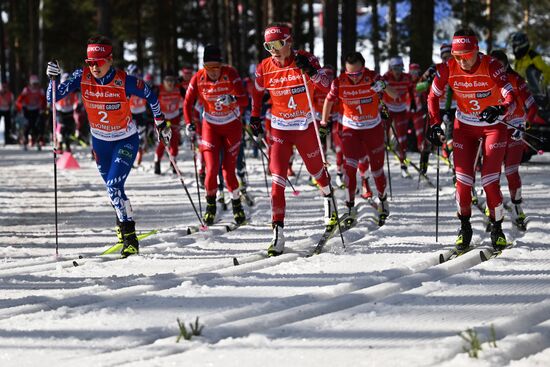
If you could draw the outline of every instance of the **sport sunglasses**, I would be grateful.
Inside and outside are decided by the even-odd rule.
[[[281,49],[287,45],[289,37],[287,37],[281,40],[277,40],[266,42],[263,43],[265,49],[270,52],[274,50],[277,51]]]
[[[459,54],[452,54],[453,57],[458,61],[466,61],[470,60],[476,55],[477,51],[471,51],[471,52]]]
[[[364,68],[363,68],[360,70],[355,72],[351,72],[345,71],[346,75],[353,78],[361,76],[364,70]]]
[[[108,59],[86,59],[85,61],[88,66],[91,67],[92,67],[96,66],[101,68],[102,67],[107,63]]]

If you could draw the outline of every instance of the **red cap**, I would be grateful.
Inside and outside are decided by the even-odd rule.
[[[478,44],[477,37],[473,36],[454,36],[452,42],[452,53],[469,53],[478,50]]]
[[[409,71],[414,71],[412,70],[420,71],[420,65],[415,63],[413,63],[409,65]]]
[[[88,44],[87,47],[87,58],[90,59],[104,59],[109,57],[112,56],[112,47],[111,45],[101,44]]]
[[[271,27],[268,27],[264,32],[264,38],[266,42],[268,42],[290,38],[291,35],[290,28],[285,26],[275,26]]]

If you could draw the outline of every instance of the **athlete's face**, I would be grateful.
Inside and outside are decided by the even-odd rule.
[[[469,53],[455,54],[453,54],[453,56],[460,67],[463,70],[467,71],[472,69],[478,58],[478,54],[477,50]]]
[[[286,40],[282,40],[284,44],[285,45],[279,48],[275,47],[273,47],[268,50],[272,56],[274,58],[279,62],[283,64],[284,60],[290,56],[292,52],[292,41],[289,39],[284,39]]]
[[[112,57],[110,57],[106,59],[100,59],[96,61],[87,61],[88,65],[93,76],[97,79],[104,77],[107,73],[111,67],[113,63],[113,61]]]
[[[174,89],[176,82],[176,81],[175,77],[171,76],[168,76],[164,78],[163,83],[164,88],[169,92],[170,92]]]
[[[351,81],[355,84],[359,82],[363,73],[364,67],[361,62],[358,62],[353,64],[347,63],[345,64],[346,74]]]
[[[204,67],[208,76],[208,78],[214,81],[218,80],[221,74],[221,63],[219,62],[206,62],[205,64],[204,62]]]

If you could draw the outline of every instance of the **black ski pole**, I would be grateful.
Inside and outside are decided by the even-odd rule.
[[[170,161],[177,175],[180,180],[188,198],[199,221],[201,226],[201,230],[205,230],[209,228],[204,224],[201,216],[199,214],[193,201],[191,196],[185,183],[182,175],[173,157],[169,152],[168,145],[169,147],[170,141],[163,138],[165,151],[168,155]]]
[[[389,131],[387,127],[388,120],[384,120],[384,125],[386,141],[386,148],[385,146],[386,154],[386,159],[388,175],[388,180],[390,195],[390,199],[392,199],[392,193],[391,174],[390,170],[389,153]]]
[[[199,211],[201,218],[202,216],[202,207],[200,193],[200,187],[199,182],[197,165],[196,154],[196,146],[195,142],[197,137],[193,137],[192,141],[193,159],[195,175],[196,184],[197,190],[197,194],[199,206]]]
[[[439,209],[439,195],[440,175],[440,163],[438,158],[436,165],[436,244],[438,241],[438,229]],[[439,156],[440,152],[440,146],[438,146],[437,149],[437,153]]]
[[[307,80],[305,75],[302,70],[301,73],[303,84],[305,90],[311,115],[313,119],[313,124],[320,152],[324,170],[326,175],[327,175],[329,188],[335,213],[337,217],[337,224],[343,248],[345,249],[345,244],[340,223],[340,218],[337,207],[334,192],[331,181],[331,178],[327,168],[328,166],[324,152],[322,143],[320,137],[319,130],[315,121],[315,112],[313,107],[312,98],[309,90],[307,84]]]
[[[52,134],[53,154],[54,182],[54,189],[55,223],[55,232],[56,252],[56,256],[60,255],[59,254],[58,247],[59,249],[58,230],[58,208],[57,185],[57,166],[56,162],[57,158],[57,149],[56,126],[56,95],[57,89],[55,76],[51,78],[52,88],[52,102],[51,106],[52,112],[52,127],[53,136]],[[57,63],[56,59],[51,62]]]
[[[298,173],[295,179],[295,183],[293,184],[297,185],[299,178],[301,174],[301,173],[304,163],[303,159],[302,161],[299,168]]]
[[[265,158],[269,165],[269,158],[262,148],[260,143],[256,140],[251,132],[247,129],[245,129],[247,133],[255,143],[257,147],[261,153],[262,159],[262,164],[264,164],[263,158],[265,157]],[[286,180],[290,186],[293,192],[293,196],[297,196],[301,193],[300,192],[296,190],[291,182],[287,176]],[[268,146],[267,145],[267,143],[264,139],[263,141],[264,145]],[[267,177],[266,179],[266,188],[267,186]],[[265,165],[264,167],[264,173],[265,171]]]

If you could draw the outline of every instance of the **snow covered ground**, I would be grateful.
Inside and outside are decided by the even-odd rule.
[[[55,259],[53,173],[52,152],[23,151],[12,146],[0,149],[0,366],[239,366],[507,366],[550,366],[550,252],[548,248],[550,208],[549,155],[539,156],[521,168],[524,185],[525,209],[530,219],[528,233],[518,232],[506,221],[504,231],[517,245],[497,258],[481,264],[478,250],[439,266],[439,252],[454,242],[457,226],[452,184],[447,167],[441,167],[440,242],[435,242],[435,190],[422,183],[418,190],[415,172],[412,180],[400,178],[396,161],[392,158],[392,185],[391,216],[380,230],[371,220],[374,209],[362,202],[358,227],[345,233],[346,247],[344,252],[337,236],[330,241],[323,255],[305,257],[321,234],[322,202],[315,189],[308,185],[304,173],[296,187],[301,193],[295,198],[287,189],[286,254],[269,260],[263,257],[270,239],[270,212],[260,161],[247,156],[252,193],[257,205],[246,209],[252,218],[251,224],[226,234],[220,226],[209,232],[184,236],[187,226],[198,223],[178,179],[170,174],[156,176],[151,173],[151,155],[146,156],[146,170],[133,170],[126,186],[133,205],[138,231],[157,229],[161,232],[141,241],[141,255],[122,260],[96,256],[114,242],[114,214],[97,171],[86,150],[76,152],[81,170],[58,170],[59,206],[59,259]],[[176,344],[178,318],[188,324],[197,318],[204,328],[201,336]],[[457,334],[473,328],[483,344],[478,359],[470,358],[463,348],[469,345]],[[480,212],[473,208],[474,242],[489,244]],[[187,148],[179,162],[194,199],[193,166]],[[230,221],[232,213],[219,211],[224,221]],[[435,165],[428,172],[435,182]]]

